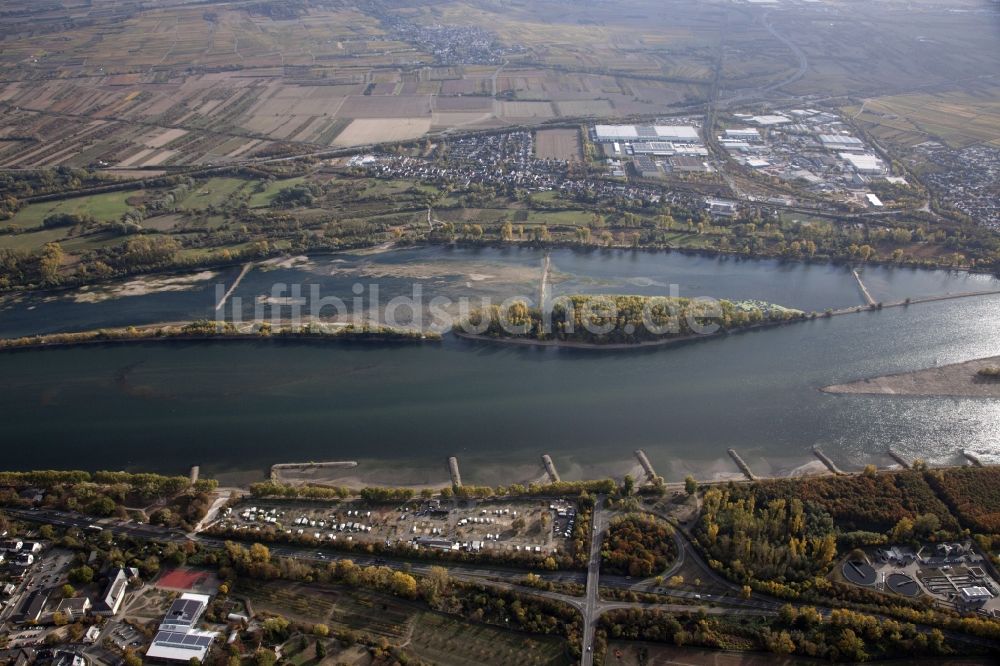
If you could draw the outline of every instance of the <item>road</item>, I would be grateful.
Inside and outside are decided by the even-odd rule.
[[[601,558],[601,547],[606,529],[603,508],[606,497],[600,494],[595,501],[592,516],[592,531],[588,567],[585,602],[582,609],[583,623],[583,637],[582,641],[583,651],[581,662],[582,666],[593,666],[593,642],[594,634],[600,615],[597,611],[599,596],[599,581]]]
[[[803,77],[807,72],[809,67],[808,59],[804,51],[793,42],[775,29],[771,23],[771,14],[767,11],[762,20],[762,24],[774,38],[781,42],[792,51],[798,61],[798,66],[795,72],[794,72],[783,80],[767,86],[763,88],[763,92],[770,92],[781,88],[797,81]]]

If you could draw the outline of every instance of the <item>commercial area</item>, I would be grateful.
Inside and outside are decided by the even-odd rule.
[[[671,173],[711,171],[708,159],[709,152],[702,141],[698,122],[693,118],[675,118],[675,122],[686,123],[674,125],[596,125],[591,129],[591,140],[600,146],[613,176],[625,176],[625,166],[630,164],[634,174],[641,178],[659,178]]]
[[[853,134],[847,123],[835,114],[814,109],[792,109],[786,115],[762,117],[735,113],[731,122],[717,137],[719,144],[739,164],[763,176],[778,179],[840,203],[848,203],[863,208],[881,208],[885,204],[870,188],[872,181],[883,180],[894,185],[907,185],[905,179],[892,174],[889,164],[877,153],[875,148]]]

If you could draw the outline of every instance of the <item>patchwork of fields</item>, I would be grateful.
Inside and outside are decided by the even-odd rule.
[[[870,129],[880,138],[892,143],[908,147],[930,140],[936,140],[956,149],[981,143],[1000,148],[1000,87],[985,88],[976,94],[959,91],[911,94],[881,97],[866,100],[863,107],[851,107],[845,111]]]

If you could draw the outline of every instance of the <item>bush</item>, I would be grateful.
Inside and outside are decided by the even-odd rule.
[[[73,226],[93,220],[84,216],[66,213],[51,213],[44,218],[42,223],[44,228],[52,228]]]

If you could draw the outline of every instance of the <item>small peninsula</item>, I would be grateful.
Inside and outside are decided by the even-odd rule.
[[[967,397],[1000,398],[1000,356],[994,356],[910,372],[882,376],[821,388],[823,392],[837,394],[856,394],[943,397]]]
[[[97,344],[138,342],[284,340],[324,342],[342,341],[393,342],[412,342],[439,341],[442,336],[433,332],[424,332],[380,326],[361,326],[348,325],[333,327],[307,324],[299,327],[286,326],[272,327],[269,323],[240,327],[227,323],[221,324],[207,319],[187,323],[134,326],[28,336],[16,338],[0,338],[0,351],[24,350]]]
[[[496,305],[474,311],[453,328],[460,337],[539,345],[590,348],[623,348],[649,346],[704,338],[730,332],[800,320],[810,316],[801,311],[761,301],[737,301],[627,295],[571,295],[558,298],[547,313],[522,301],[503,307]]]

